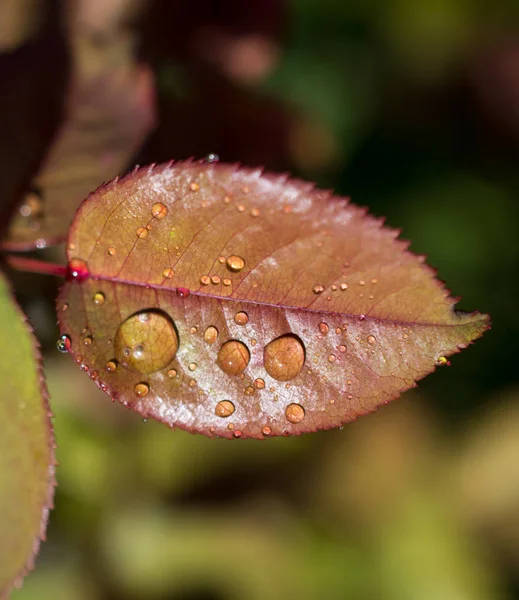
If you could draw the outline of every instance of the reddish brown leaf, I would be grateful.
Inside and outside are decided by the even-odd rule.
[[[188,430],[228,437],[260,437],[299,433],[336,426],[371,411],[402,393],[489,327],[487,315],[455,313],[453,300],[421,259],[406,250],[407,244],[360,208],[302,182],[228,165],[180,163],[142,169],[98,189],[79,209],[70,234],[68,249],[71,273],[78,276],[65,284],[57,301],[61,333],[70,337],[72,355],[104,391],[139,413]]]
[[[53,244],[66,240],[67,231],[78,205],[95,187],[119,174],[123,170],[151,128],[154,121],[154,106],[152,73],[147,67],[135,64],[128,40],[122,36],[117,36],[99,47],[81,31],[73,39],[75,66],[67,101],[67,114],[52,146],[33,184],[34,192],[27,195],[20,204],[19,213],[12,223],[3,245],[7,249],[21,250]]]
[[[31,329],[12,297],[4,277],[0,272],[0,376],[3,386],[0,402],[0,598],[5,598],[13,585],[20,582],[28,569],[32,568],[39,545],[44,536],[54,491],[54,443],[47,392],[41,369],[38,347]]]

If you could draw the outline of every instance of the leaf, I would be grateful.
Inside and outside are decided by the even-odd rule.
[[[28,323],[11,296],[5,279],[0,273],[0,377],[3,385],[0,403],[0,598],[9,592],[12,586],[20,582],[25,573],[33,567],[34,558],[45,533],[49,511],[52,506],[55,481],[54,439],[47,391],[41,369],[41,360],[37,342]]]
[[[141,144],[154,122],[153,80],[151,70],[135,62],[132,56],[132,48],[124,36],[115,34],[109,43],[98,45],[80,30],[72,38],[74,61],[73,75],[68,92],[66,116],[53,144],[33,184],[34,191],[22,200],[17,217],[13,221],[3,246],[11,250],[22,250],[58,243],[66,239],[67,232],[77,207],[92,189],[120,173]]]
[[[337,426],[371,411],[399,395],[488,328],[489,320],[486,315],[455,313],[454,302],[421,258],[407,252],[407,244],[360,208],[302,182],[229,165],[182,162],[141,169],[98,189],[79,209],[71,230],[68,247],[71,280],[64,284],[57,303],[61,332],[69,337],[71,353],[102,389],[138,413],[190,431],[228,437],[260,437],[299,433]]]

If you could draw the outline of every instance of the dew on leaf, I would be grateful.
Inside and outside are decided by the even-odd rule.
[[[302,369],[305,359],[305,352],[303,344],[299,338],[292,334],[288,334],[279,337],[267,344],[264,350],[264,362],[265,368],[268,374],[275,379],[281,381],[287,381],[296,377]]]
[[[109,247],[107,250],[108,255],[110,256],[114,256],[116,253],[116,249],[113,247]]]
[[[232,282],[231,283],[231,279],[227,278],[224,278],[222,281],[223,285],[226,286],[230,286]]]
[[[209,284],[211,281],[210,277],[208,275],[204,275],[200,277],[200,283],[203,285],[209,285]]]
[[[156,310],[138,312],[124,321],[117,331],[114,341],[115,354],[120,364],[139,373],[153,373],[166,367],[174,358],[178,349],[179,340],[174,324],[167,314]]]
[[[85,281],[89,277],[90,273],[86,261],[79,258],[72,258],[69,262],[67,268],[67,279],[72,280],[79,282]]]
[[[324,322],[320,322],[318,328],[319,326],[319,331],[324,335],[328,334],[329,330],[329,326]]]
[[[72,345],[71,338],[67,335],[62,335],[59,339],[56,344],[58,351],[62,353],[66,353],[70,351]]]
[[[238,206],[237,204],[236,210],[240,213],[241,213],[245,212],[246,208],[245,205],[241,204],[239,204]]]
[[[440,356],[437,360],[437,364],[440,366],[450,366],[451,363],[450,362],[445,356]]]
[[[360,321],[364,321],[366,318],[367,317],[363,314],[361,314],[360,316],[359,314],[359,319]]]
[[[346,283],[341,283],[340,286],[340,290],[344,291],[348,289],[348,284]]]
[[[205,162],[210,163],[214,163],[219,161],[219,157],[218,154],[213,153],[209,153],[205,158]]]
[[[221,280],[221,278],[217,275],[213,275],[211,278],[211,282],[215,285],[219,284]]]
[[[197,369],[197,363],[193,362],[188,365],[188,369],[193,372],[194,371]]]
[[[330,354],[328,357],[328,362],[332,363],[336,361],[336,356],[334,354]]]
[[[313,292],[316,294],[320,294],[324,291],[324,287],[322,285],[318,284],[313,287]]]
[[[160,220],[167,216],[168,212],[168,209],[163,203],[159,202],[154,204],[153,205],[151,211],[152,216],[156,219]]]
[[[185,298],[189,296],[190,294],[190,293],[189,289],[180,287],[182,288],[177,288],[177,295],[181,298]]]
[[[43,212],[43,202],[40,194],[34,191],[27,193],[24,199],[24,203],[20,206],[19,213],[24,217],[29,217],[36,218],[41,216]]]
[[[68,303],[64,303],[62,306],[61,310],[63,311],[67,311],[69,307],[69,304]]]
[[[174,274],[174,270],[170,267],[168,267],[163,270],[162,274],[165,279],[169,279],[173,278]]]
[[[285,411],[285,415],[288,421],[294,424],[298,424],[304,419],[305,415],[305,411],[303,407],[299,404],[295,403],[290,403],[287,407]]]
[[[213,344],[216,342],[218,335],[218,331],[216,327],[212,326],[208,326],[205,331],[204,334],[204,341],[209,344]]]
[[[369,335],[367,339],[368,344],[373,345],[376,343],[376,339],[373,335]]]
[[[244,393],[246,396],[250,396],[254,395],[255,391],[255,388],[251,386],[247,386],[244,391]]]
[[[242,270],[245,266],[245,262],[243,258],[239,256],[233,255],[232,255],[227,258],[227,265],[228,269],[234,272],[238,272]]]
[[[233,433],[233,436],[236,438],[241,438],[242,434],[243,433],[239,430],[235,430]]]
[[[340,345],[338,348],[339,352],[344,353],[346,352],[346,346],[344,345]]]
[[[117,369],[118,363],[114,358],[113,360],[109,360],[105,365],[105,369],[109,372],[113,372]]]
[[[144,239],[148,236],[148,229],[144,227],[139,227],[136,231],[137,238]]]
[[[177,370],[175,369],[169,369],[167,372],[167,376],[170,378],[175,378],[177,375]]]
[[[237,325],[243,326],[248,323],[249,319],[249,318],[246,312],[242,311],[235,313],[234,320]]]
[[[218,365],[227,375],[237,375],[243,372],[247,366],[250,360],[250,352],[245,344],[237,340],[229,340],[223,344],[218,353],[217,360]]]
[[[193,181],[190,185],[190,189],[193,191],[198,191],[200,187],[198,183],[194,182]]]
[[[218,261],[220,264],[224,264],[226,262],[226,258],[223,256],[219,256]]]
[[[100,292],[96,292],[93,297],[93,300],[94,304],[99,305],[97,306],[103,305],[105,301],[105,297],[104,293]]]
[[[92,336],[86,336],[84,340],[84,344],[88,346],[92,344],[93,340]]]
[[[262,378],[258,378],[254,380],[254,386],[258,389],[264,389],[265,387],[265,382]]]
[[[267,437],[271,435],[272,431],[270,427],[268,426],[264,426],[262,429],[262,434]]]
[[[148,384],[144,382],[140,382],[134,386],[134,393],[140,398],[145,397],[149,392],[149,386]]]
[[[260,214],[260,210],[257,208],[253,208],[250,213],[251,216],[254,217],[258,217]]]

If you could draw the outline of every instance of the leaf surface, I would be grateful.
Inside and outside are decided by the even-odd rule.
[[[71,230],[68,247],[69,267],[78,276],[65,284],[58,299],[58,316],[62,333],[70,338],[72,356],[103,390],[137,412],[187,430],[228,437],[262,437],[300,433],[338,426],[395,398],[484,331],[489,323],[487,315],[455,313],[453,300],[421,258],[411,254],[395,232],[344,199],[314,189],[310,184],[235,166],[187,162],[142,169],[100,188],[80,207]]]
[[[0,398],[0,596],[4,597],[15,583],[19,582],[28,569],[32,568],[34,559],[45,533],[49,511],[52,505],[55,480],[54,440],[47,392],[41,368],[38,344],[29,325],[13,300],[4,277],[0,273],[0,378],[3,383],[3,392]]]
[[[67,96],[66,116],[33,183],[33,191],[25,196],[3,242],[4,247],[11,250],[20,250],[46,246],[64,241],[74,214],[78,206],[91,190],[123,171],[153,125],[154,119],[154,86],[150,69],[134,61],[129,40],[115,34],[109,43],[98,46],[82,31],[78,31],[72,39],[74,62],[73,72]]]

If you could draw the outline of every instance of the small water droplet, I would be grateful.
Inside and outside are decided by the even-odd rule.
[[[137,238],[144,239],[148,236],[148,229],[144,227],[139,227],[136,231]]]
[[[229,340],[223,344],[219,351],[217,358],[217,364],[224,372],[230,375],[237,375],[243,372],[246,368],[250,360],[250,352],[245,344],[237,340]]]
[[[320,294],[324,291],[324,287],[322,285],[318,284],[313,287],[313,292],[316,294]]]
[[[249,318],[246,312],[241,311],[237,313],[236,313],[234,317],[234,320],[237,325],[243,326],[247,324],[249,320]]]
[[[68,310],[69,306],[69,304],[68,303],[64,303],[62,306],[61,310],[64,312]]]
[[[114,247],[109,247],[107,250],[108,255],[110,256],[114,256],[116,253],[116,248]]]
[[[134,386],[134,393],[140,398],[147,396],[149,392],[149,386],[146,382],[142,382],[137,384]]]
[[[162,203],[158,202],[158,203],[153,204],[151,211],[152,216],[156,219],[160,220],[167,216],[168,212],[168,210],[166,206]]]
[[[177,288],[177,295],[181,298],[185,298],[189,296],[190,294],[190,293],[189,289],[185,288]]]
[[[193,362],[188,365],[188,369],[193,372],[194,371],[197,369],[197,363]]]
[[[328,362],[333,363],[336,361],[336,356],[332,354],[331,353],[328,357]]]
[[[146,424],[149,422],[149,419],[147,418],[143,418],[142,421],[145,425]]]
[[[192,326],[190,329],[190,333],[192,334],[196,334],[198,330],[198,327],[196,326]]]
[[[165,279],[169,279],[173,278],[174,274],[174,270],[170,267],[168,267],[163,270],[162,274]]]
[[[366,284],[365,280],[359,280],[359,282],[358,282],[360,286],[364,286]]]
[[[254,217],[258,217],[260,214],[260,210],[257,208],[253,208],[250,213],[251,216]]]
[[[255,388],[251,386],[247,386],[244,391],[244,393],[246,396],[250,396],[254,395],[255,391]]]
[[[66,353],[70,351],[72,345],[71,338],[67,335],[62,335],[59,339],[56,344],[58,351],[62,353]]]
[[[290,403],[287,407],[285,411],[285,415],[288,421],[294,424],[298,424],[304,419],[305,415],[305,411],[303,407],[299,404],[295,403]]]
[[[92,344],[93,340],[92,336],[88,336],[84,338],[84,344],[88,346]]]
[[[371,278],[371,282],[372,284],[376,284],[378,283],[378,279],[374,278],[372,280]]]
[[[263,380],[264,379],[258,378],[254,380],[254,386],[258,389],[264,389],[265,387],[265,381]]]
[[[191,379],[189,382],[189,386],[191,387],[195,387],[197,385],[197,381],[195,379]]]
[[[247,186],[245,185],[241,187],[243,194],[248,194],[250,190],[251,189]]]
[[[167,372],[167,376],[170,378],[175,378],[177,375],[177,370],[175,369],[169,369]]]
[[[449,360],[444,356],[440,356],[437,360],[437,364],[440,366],[450,366],[451,364]]]
[[[272,431],[270,427],[268,426],[264,426],[262,429],[262,434],[267,437],[271,435]]]
[[[236,210],[240,213],[241,213],[245,212],[246,208],[245,205],[241,204],[239,204],[238,206],[237,204]]]
[[[212,326],[208,326],[205,331],[204,334],[204,341],[209,344],[213,344],[216,342],[218,335],[218,330],[216,327]]]
[[[346,352],[346,346],[344,345],[340,345],[338,348],[339,352],[344,353]]]
[[[224,204],[229,204],[231,201],[231,197],[228,195],[226,195],[223,200]]]
[[[219,256],[218,261],[220,264],[224,264],[226,262],[226,258],[223,256]]]
[[[367,337],[368,344],[373,345],[376,343],[376,338],[372,335],[371,335]]]
[[[319,326],[319,331],[324,335],[328,334],[329,330],[329,325],[324,322],[320,322],[318,328]]]
[[[210,277],[208,275],[204,275],[200,277],[200,283],[203,285],[208,285],[211,281]]]
[[[205,156],[205,162],[210,163],[214,163],[219,161],[219,155],[214,153],[211,153]]]
[[[348,284],[343,282],[343,283],[340,284],[340,290],[344,291],[348,289]]]
[[[83,260],[78,258],[72,258],[68,264],[67,269],[67,279],[71,279],[80,282],[85,281],[90,275],[87,263]]]
[[[43,203],[40,192],[34,190],[26,194],[24,199],[24,203],[21,205],[19,210],[21,215],[24,217],[28,217],[37,218],[42,216],[43,210]]]
[[[173,322],[166,313],[156,310],[150,310],[134,314],[124,321],[117,331],[114,341],[114,348],[117,359],[123,366],[137,372],[146,374],[158,371],[165,367],[172,361],[176,354],[179,342],[175,327]]]
[[[116,360],[114,359],[110,360],[105,364],[105,369],[109,372],[114,372],[117,368],[118,364]]]
[[[235,406],[231,401],[227,400],[223,400],[218,403],[215,408],[215,414],[220,417],[226,418],[232,415],[235,411]]]
[[[232,255],[227,258],[227,265],[228,269],[234,272],[238,272],[242,270],[245,266],[245,262],[243,258],[239,256],[233,255]]]
[[[104,293],[100,292],[96,292],[93,297],[93,300],[94,304],[99,305],[97,306],[103,305],[105,301],[105,297]]]
[[[224,278],[223,281],[222,280],[224,286],[230,286],[232,282],[231,283],[231,279],[228,278]]]
[[[363,314],[361,314],[360,316],[359,314],[359,319],[360,321],[364,321],[366,318],[367,317]]]
[[[211,280],[212,284],[217,285],[220,283],[221,279],[218,275],[213,275],[211,278]]]
[[[193,191],[198,191],[200,189],[200,185],[198,183],[194,182],[193,181],[190,185],[190,189]]]
[[[269,343],[264,350],[264,362],[265,368],[268,374],[275,379],[281,381],[287,381],[296,377],[302,369],[305,359],[305,352],[303,344],[299,338],[294,335],[288,334],[277,338]]]

